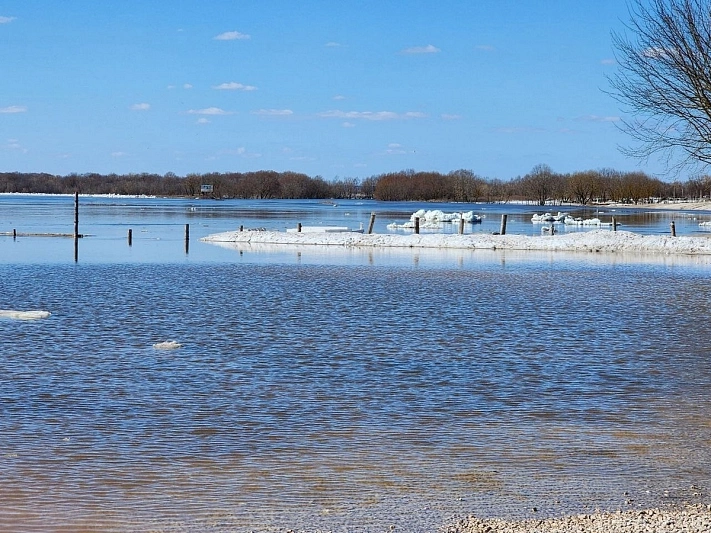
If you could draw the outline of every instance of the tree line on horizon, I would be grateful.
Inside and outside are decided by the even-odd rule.
[[[182,177],[170,172],[163,175],[150,173],[105,175],[94,173],[61,175],[12,172],[0,173],[0,193],[101,194],[139,195],[173,197],[260,199],[338,199],[363,198],[387,201],[500,202],[523,201],[538,205],[565,203],[583,204],[613,202],[636,204],[662,199],[698,199],[711,196],[711,176],[701,176],[684,181],[665,182],[639,171],[623,172],[610,169],[592,170],[569,173],[556,173],[547,165],[541,163],[525,175],[506,181],[481,177],[470,170],[461,169],[444,174],[439,172],[406,170],[381,174],[365,178],[336,178],[330,182],[320,176],[312,177],[302,173],[268,171],[191,174]],[[203,185],[211,185],[212,191],[205,196],[201,191]]]

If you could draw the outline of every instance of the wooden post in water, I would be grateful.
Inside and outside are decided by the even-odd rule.
[[[414,223],[415,221],[415,234],[419,234],[420,226],[420,218],[418,217],[416,217]]]
[[[374,212],[372,212],[370,216],[370,219],[368,229],[368,234],[372,234],[374,224],[375,220],[375,216],[376,216]]]
[[[77,239],[78,237],[79,211],[79,200],[78,191],[75,191],[74,208],[74,238]]]
[[[128,246],[132,246],[132,229],[128,229]]]
[[[243,232],[243,225],[240,225],[239,231],[242,232]]]
[[[615,233],[617,230],[617,222],[615,217],[612,217],[612,229]]]
[[[498,232],[502,235],[505,235],[506,231],[507,218],[507,214],[502,214],[501,221],[500,232]]]
[[[676,236],[675,223],[673,220],[670,224],[671,236],[674,237]]]
[[[78,191],[75,191],[74,206],[74,258],[75,262],[78,262],[78,249],[79,227],[79,196]]]
[[[459,234],[462,235],[464,232],[464,220],[462,215],[460,212],[459,230]]]
[[[302,225],[299,221],[299,223],[297,223],[297,232],[300,233],[301,233],[302,229]]]
[[[185,224],[185,253],[188,254],[189,252],[189,224]]]
[[[16,234],[17,236],[16,230],[17,229],[13,229],[13,240],[16,240]]]

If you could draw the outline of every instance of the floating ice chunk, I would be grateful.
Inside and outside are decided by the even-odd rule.
[[[153,344],[153,348],[161,350],[172,350],[177,349],[182,347],[182,344],[172,340],[168,341],[165,341]]]
[[[0,310],[0,317],[18,320],[35,320],[47,318],[52,314],[48,311],[40,310],[32,310],[28,311],[14,310]]]
[[[559,211],[557,215],[547,212],[543,214],[534,214],[531,219],[532,224],[533,223],[560,222],[563,222],[568,215],[565,213]]]

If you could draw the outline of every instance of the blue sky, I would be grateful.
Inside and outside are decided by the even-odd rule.
[[[0,171],[71,173],[173,172],[177,174],[258,170],[297,171],[327,179],[370,176],[405,169],[447,171],[466,168],[486,178],[510,179],[528,173],[536,164],[546,164],[559,173],[611,167],[623,171],[640,169],[663,178],[663,166],[655,161],[640,163],[621,154],[618,147],[631,141],[614,126],[623,115],[619,104],[606,93],[607,75],[616,72],[610,31],[621,30],[628,14],[623,0],[559,0],[536,2],[505,0],[374,1],[190,0],[114,1],[94,0],[9,0],[0,4]]]

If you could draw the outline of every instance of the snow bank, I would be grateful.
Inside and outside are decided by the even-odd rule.
[[[412,234],[408,235],[343,233],[294,233],[259,231],[227,232],[206,236],[201,241],[219,243],[254,243],[278,245],[307,246],[375,247],[453,249],[521,250],[583,252],[626,252],[664,254],[711,255],[711,238],[703,236],[698,237],[661,235],[642,235],[626,231],[593,230],[589,232],[539,236],[475,234]]]

